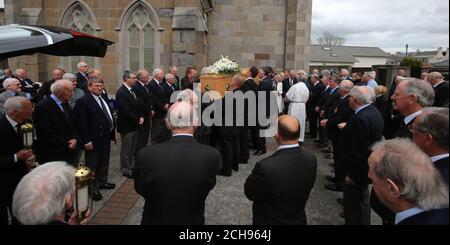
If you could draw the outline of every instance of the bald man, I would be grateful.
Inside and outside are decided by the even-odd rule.
[[[298,141],[300,133],[300,122],[294,117],[286,115],[279,118],[278,125],[278,129],[275,139],[279,146],[276,152],[271,156],[256,163],[251,175],[247,179],[244,187],[245,194],[253,203],[253,225],[307,225],[307,220],[305,210],[305,206],[316,179],[317,165],[317,160],[314,155],[304,150],[299,146]]]
[[[134,187],[136,191],[145,198],[145,204],[141,224],[146,225],[204,225],[205,202],[210,190],[216,185],[216,175],[222,165],[222,157],[217,149],[198,143],[193,136],[195,128],[192,104],[185,102],[178,102],[169,108],[166,125],[172,132],[172,138],[167,142],[149,146],[140,151],[136,162]]]

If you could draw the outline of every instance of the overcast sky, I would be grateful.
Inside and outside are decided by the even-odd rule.
[[[0,0],[0,8],[4,8],[4,0]]]
[[[377,0],[373,1],[361,0],[313,0],[312,39],[314,42],[326,31],[339,36],[346,38],[345,45],[370,46],[379,47],[388,52],[394,52],[398,51],[405,52],[405,46],[409,43],[409,51],[415,51],[416,49],[427,50],[435,50],[439,47],[447,48],[449,45],[449,4],[448,0]]]

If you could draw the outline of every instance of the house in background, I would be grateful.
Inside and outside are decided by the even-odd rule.
[[[327,69],[331,71],[336,72],[343,68],[351,70],[353,72],[359,72],[371,70],[374,65],[386,65],[389,55],[381,49],[377,47],[344,46],[333,46],[311,45],[310,70],[315,69],[324,70],[322,69]]]

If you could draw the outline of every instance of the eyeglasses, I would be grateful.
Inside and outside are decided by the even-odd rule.
[[[428,133],[428,132],[422,129],[416,128],[412,126],[415,124],[412,124],[408,126],[409,132],[413,133],[415,132]]]

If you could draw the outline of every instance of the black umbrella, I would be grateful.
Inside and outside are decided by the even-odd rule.
[[[78,32],[73,30],[56,27],[36,26],[14,25],[0,26],[0,59],[4,59],[22,55],[30,55],[36,53],[41,53],[59,56],[87,56],[104,57],[108,46],[113,44],[113,42],[83,33]]]

